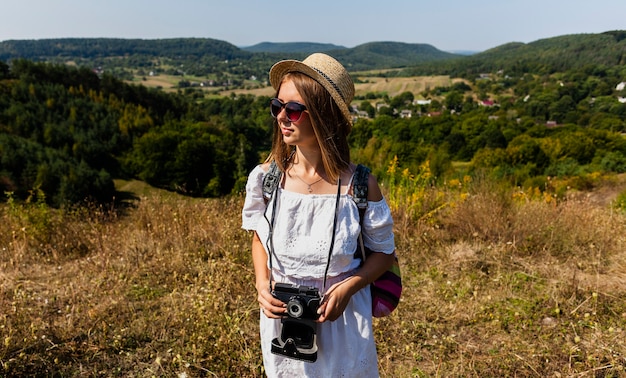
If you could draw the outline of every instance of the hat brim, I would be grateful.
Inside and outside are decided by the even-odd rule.
[[[334,86],[323,76],[316,70],[309,66],[297,60],[285,60],[275,63],[270,70],[269,76],[272,87],[276,90],[278,90],[285,75],[291,72],[298,72],[307,75],[323,86],[330,94],[340,109],[346,120],[349,124],[352,124],[352,116],[349,108],[345,100]]]

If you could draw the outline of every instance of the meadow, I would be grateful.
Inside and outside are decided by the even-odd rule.
[[[355,73],[355,96],[364,96],[371,93],[379,95],[386,94],[390,97],[394,97],[406,92],[412,92],[416,98],[420,98],[422,92],[438,87],[448,87],[463,79],[453,79],[448,75],[426,76],[402,77],[391,77],[387,78],[383,77],[372,76],[374,72],[370,72]],[[227,96],[232,93],[241,94],[251,94],[257,96],[274,96],[274,90],[270,87],[262,87],[264,88],[227,90],[219,93],[223,96]]]
[[[380,374],[384,377],[626,377],[626,215],[614,206],[626,188],[624,178],[608,178],[592,192],[570,192],[558,198],[546,191],[509,188],[480,177],[452,180],[436,187],[429,185],[427,165],[420,173],[395,172],[395,179],[385,182],[384,193],[394,213],[396,241],[405,286],[400,306],[391,316],[375,320]],[[117,188],[128,195],[120,208],[85,207],[60,211],[46,207],[36,192],[26,204],[9,200],[0,206],[0,376],[255,377],[263,376],[257,324],[259,315],[250,256],[250,234],[240,229],[240,213],[244,198],[240,195],[216,199],[196,199],[156,190],[136,181],[120,181]]]
[[[404,92],[412,92],[417,99],[422,92],[438,87],[448,87],[463,79],[453,79],[449,76],[445,75],[404,77],[386,77],[375,76],[377,71],[355,72],[355,96],[364,96],[370,93],[379,94],[386,94],[391,97],[397,96]],[[147,87],[160,88],[166,92],[176,92],[178,84],[183,79],[198,84],[207,78],[192,76],[178,76],[163,74],[152,76],[136,76],[131,83],[140,83]],[[220,87],[195,87],[205,92],[209,92],[221,96],[229,96],[233,93],[238,94],[247,94],[257,96],[273,96],[274,92],[273,88],[257,81],[249,81],[244,84],[245,88],[228,89],[224,90]]]

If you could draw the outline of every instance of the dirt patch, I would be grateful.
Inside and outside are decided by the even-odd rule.
[[[607,207],[612,205],[620,194],[626,191],[626,174],[621,174],[616,176],[613,180],[605,182],[600,186],[588,192],[579,192],[570,196],[570,198],[579,199],[584,199],[590,203],[602,207]]]

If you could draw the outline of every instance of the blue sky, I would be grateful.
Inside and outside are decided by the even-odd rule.
[[[375,41],[389,41],[430,44],[441,50],[466,50],[481,51],[510,42],[529,42],[565,34],[594,33],[626,28],[626,0],[490,0],[381,0],[363,0],[351,2],[338,0],[282,1],[236,0],[17,0],[7,1],[1,6],[0,40],[81,37],[87,38],[98,37],[154,39],[161,38],[192,37],[220,39],[242,47],[262,42],[310,42],[331,43],[348,47]]]

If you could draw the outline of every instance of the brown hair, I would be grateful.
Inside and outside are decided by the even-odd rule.
[[[336,182],[342,171],[348,168],[350,163],[350,152],[347,138],[351,128],[351,123],[347,120],[339,107],[328,91],[319,83],[306,75],[296,72],[291,72],[284,75],[281,84],[287,78],[291,80],[306,104],[312,126],[321,150],[322,160],[326,174],[331,182]],[[294,147],[286,144],[283,140],[282,134],[276,130],[279,122],[275,119],[272,145],[272,149],[267,161],[276,160],[278,166],[284,173],[292,156]],[[278,96],[279,87],[276,92]]]

